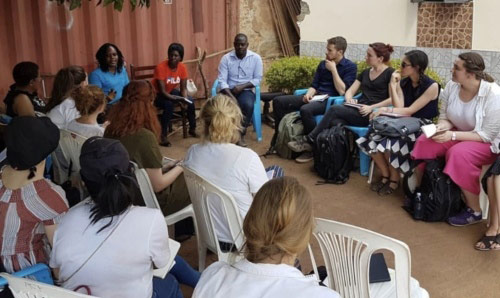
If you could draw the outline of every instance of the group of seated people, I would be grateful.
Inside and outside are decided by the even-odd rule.
[[[46,103],[36,96],[40,77],[38,66],[31,62],[21,62],[13,68],[14,83],[5,100],[6,113],[13,118],[6,128],[7,165],[2,169],[0,188],[1,263],[7,272],[15,272],[37,263],[48,263],[61,286],[71,290],[82,290],[99,297],[182,297],[178,282],[195,288],[194,297],[215,297],[236,296],[243,291],[254,297],[269,295],[297,297],[310,293],[326,297],[338,297],[337,293],[304,276],[294,265],[297,257],[308,245],[314,224],[311,198],[307,190],[292,177],[283,177],[283,170],[276,166],[266,169],[257,154],[244,146],[244,134],[252,116],[255,93],[251,90],[261,82],[262,70],[260,56],[248,50],[247,37],[239,33],[234,40],[235,50],[224,56],[219,67],[221,93],[205,102],[200,112],[202,124],[202,142],[191,146],[183,160],[165,164],[159,144],[165,144],[168,127],[165,122],[173,103],[187,97],[186,86],[187,72],[181,62],[184,55],[182,45],[172,44],[168,50],[168,59],[157,67],[153,82],[143,80],[129,81],[121,52],[112,44],[103,44],[96,56],[100,66],[90,74],[87,86],[85,70],[72,65],[57,72],[51,100]],[[425,160],[446,156],[445,172],[464,192],[467,209],[448,221],[455,226],[479,222],[482,217],[478,201],[481,166],[493,164],[482,180],[490,200],[491,220],[485,235],[474,247],[481,250],[500,250],[500,229],[499,131],[500,89],[484,71],[485,65],[480,55],[472,52],[460,54],[453,66],[453,80],[447,84],[443,92],[437,83],[424,74],[429,59],[423,51],[415,50],[405,53],[399,71],[387,66],[393,49],[389,44],[375,43],[368,47],[366,61],[370,67],[356,77],[356,65],[343,56],[348,44],[342,36],[328,39],[326,59],[319,64],[312,86],[304,96],[280,96],[272,101],[277,124],[288,113],[300,109],[306,133],[302,140],[289,144],[292,150],[310,152],[320,131],[337,124],[367,126],[371,119],[386,111],[430,120],[439,115],[438,126],[440,132],[431,138],[416,135],[406,140],[385,138],[372,134],[358,140],[359,146],[372,156],[381,173],[381,179],[373,183],[370,189],[382,195],[390,194],[399,187],[399,171],[410,171],[412,160]],[[164,267],[169,256],[168,234],[164,216],[175,213],[192,203],[182,171],[185,166],[233,195],[242,220],[245,244],[241,252],[245,258],[233,265],[214,263],[201,275],[179,257],[165,279],[153,277],[153,268]],[[60,129],[66,129],[87,138],[80,152],[80,175],[89,196],[70,208],[61,187],[44,177],[45,159],[58,148]],[[146,171],[161,208],[157,210],[145,208],[131,161]],[[310,101],[315,94],[344,95],[347,103],[357,102],[363,106],[359,109],[334,104],[325,114],[326,102]],[[216,214],[215,226],[221,249],[232,251],[232,240],[222,214]],[[195,136],[194,106],[191,106],[190,133]],[[313,116],[324,114],[322,121],[317,126]],[[157,107],[167,110],[167,115],[158,117]],[[394,149],[405,145],[409,148],[406,152]],[[359,89],[363,93],[359,99],[353,99]],[[299,160],[305,163],[311,157],[304,155]],[[416,170],[420,178],[423,169],[419,166]],[[105,112],[104,122],[97,117]]]
[[[452,226],[463,226],[480,222],[483,217],[479,202],[481,186],[480,177],[483,166],[491,165],[483,178],[483,188],[489,194],[490,214],[490,223],[484,236],[476,243],[475,248],[481,250],[500,250],[499,199],[500,135],[500,89],[491,76],[486,73],[484,59],[476,52],[461,53],[452,66],[452,79],[442,90],[440,85],[424,73],[429,63],[427,55],[422,50],[411,50],[403,55],[399,71],[389,67],[390,55],[393,51],[392,45],[377,42],[369,45],[366,55],[366,63],[370,66],[356,77],[356,65],[343,56],[348,44],[343,37],[334,37],[327,41],[326,57],[318,66],[311,86],[303,96],[288,95],[276,97],[273,101],[276,129],[268,153],[273,153],[280,121],[288,113],[299,110],[304,127],[305,134],[303,138],[287,143],[291,150],[304,153],[295,160],[306,163],[313,159],[312,153],[319,132],[339,124],[366,128],[372,119],[384,112],[419,118],[425,123],[430,123],[437,117],[437,133],[430,138],[416,133],[403,138],[386,137],[373,132],[356,140],[360,150],[370,155],[381,174],[380,180],[373,182],[370,189],[380,195],[392,194],[399,186],[401,174],[415,170],[418,187],[422,178],[426,160],[444,158],[446,163],[444,171],[460,188],[463,194],[466,207],[462,212],[447,219]],[[358,103],[357,107],[345,105],[332,105],[325,113],[326,101],[310,101],[317,94],[343,95],[346,103]],[[323,114],[322,120],[317,124],[314,116]],[[358,91],[362,91],[360,97],[354,98]]]

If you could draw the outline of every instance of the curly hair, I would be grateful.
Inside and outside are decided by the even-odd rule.
[[[155,91],[150,81],[142,80],[132,80],[123,90],[123,95],[119,102],[111,108],[108,119],[110,123],[106,130],[106,136],[118,138],[132,134],[143,128],[147,129],[154,133],[159,141],[161,128],[157,115],[157,110],[153,104],[155,97]]]
[[[109,43],[104,43],[98,50],[95,57],[96,57],[97,61],[98,61],[99,67],[103,72],[107,72],[109,68],[109,65],[107,64],[106,57],[107,52],[108,48],[113,47],[116,51],[118,56],[118,60],[116,70],[119,74],[122,70],[124,65],[124,57],[122,53],[116,45]]]
[[[85,86],[79,87],[72,91],[71,95],[75,102],[75,106],[81,116],[84,116],[92,114],[107,102],[106,97],[102,89],[97,86],[92,85]]]
[[[238,141],[239,137],[239,131],[241,128],[241,122],[242,116],[241,111],[237,104],[227,95],[219,94],[214,97],[206,101],[201,110],[200,117],[203,121],[204,126],[203,137],[204,139],[214,143],[234,143]]]
[[[311,197],[308,191],[300,184],[296,178],[290,177],[283,177],[273,179],[265,183],[260,189],[255,196],[251,206],[244,220],[243,227],[243,231],[246,238],[244,249],[245,256],[250,262],[258,263],[268,258],[280,258],[275,261],[281,262],[285,256],[296,256],[305,250],[312,234],[314,226],[314,221]]]

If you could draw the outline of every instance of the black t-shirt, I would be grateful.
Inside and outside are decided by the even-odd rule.
[[[389,98],[389,91],[388,86],[390,82],[391,76],[395,69],[389,67],[386,69],[373,80],[370,79],[369,75],[371,67],[365,70],[358,76],[357,80],[360,81],[361,85],[362,96],[357,102],[361,104],[372,105],[378,103],[388,98]]]

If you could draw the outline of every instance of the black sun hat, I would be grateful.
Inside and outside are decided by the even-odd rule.
[[[45,159],[57,148],[60,137],[60,132],[56,125],[47,117],[20,116],[12,119],[6,128],[5,141],[7,149],[7,159],[11,167],[17,170],[25,170],[33,168]]]

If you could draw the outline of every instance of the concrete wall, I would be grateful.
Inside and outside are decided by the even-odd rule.
[[[301,36],[301,41],[324,41],[331,37],[339,35],[343,36],[347,39],[348,43],[367,44],[378,41],[400,46],[416,46],[417,11],[418,5],[407,0],[306,0],[310,12],[300,24]]]
[[[239,31],[247,35],[249,39],[249,49],[262,56],[265,74],[270,64],[277,58],[282,56],[281,46],[280,46],[271,11],[268,0],[240,0]],[[263,79],[263,90],[266,90],[265,82]]]
[[[499,25],[500,1],[496,0],[475,0],[474,5],[472,46],[473,50],[485,50],[500,51],[500,35],[495,31],[498,29]]]

